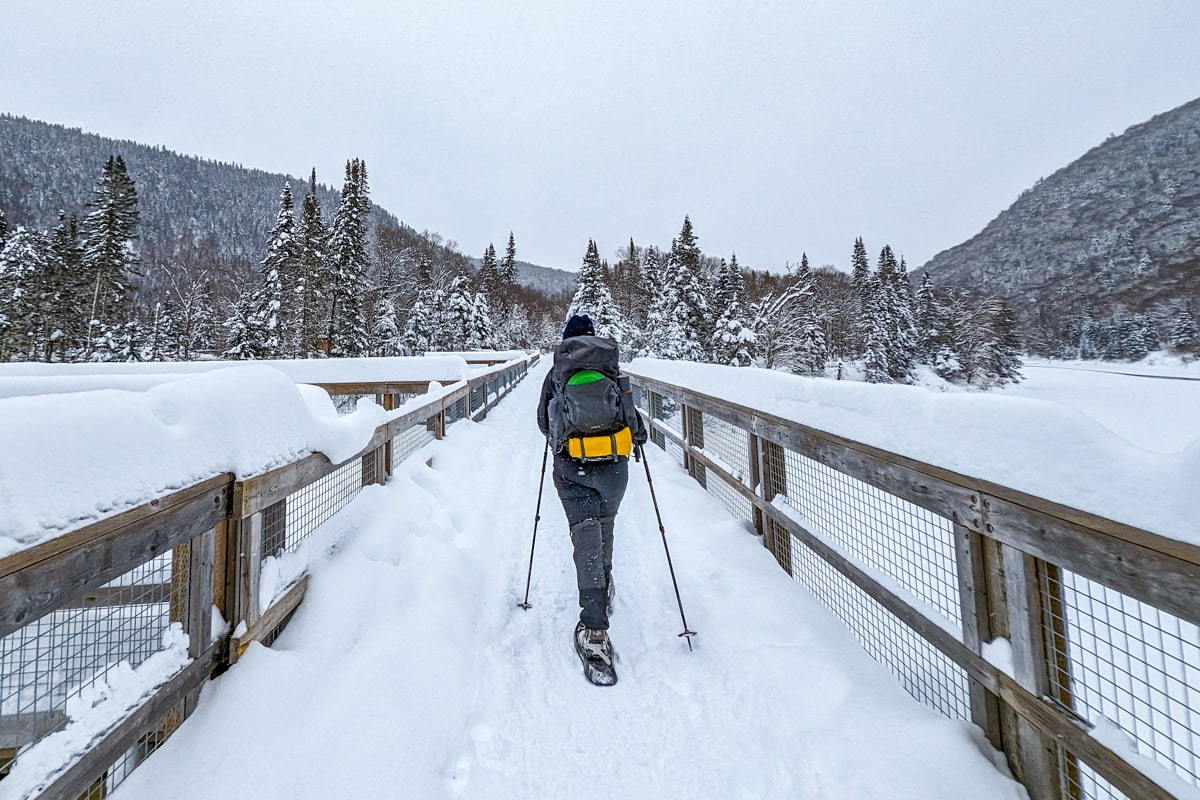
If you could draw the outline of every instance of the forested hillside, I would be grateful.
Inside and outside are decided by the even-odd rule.
[[[334,192],[311,173],[302,179],[174,153],[164,148],[106,138],[61,126],[0,114],[0,356],[8,358],[170,358],[212,354],[233,357],[266,357],[271,336],[260,330],[264,342],[246,342],[252,328],[274,325],[293,341],[275,355],[331,354],[353,334],[355,352],[404,350],[399,337],[421,291],[439,290],[441,302],[473,291],[476,262],[438,234],[414,229],[370,201],[365,163],[352,183],[361,194],[359,206],[338,218],[351,177],[349,160],[342,192]],[[518,323],[493,341],[511,346],[530,346],[559,325],[562,310],[575,279],[571,274],[515,262],[515,249],[502,303],[506,311],[521,306]],[[270,304],[272,248],[281,248],[275,260],[282,291],[274,324],[251,308],[254,302]],[[464,332],[413,338],[412,346],[463,346]],[[290,189],[294,231],[281,224],[284,185]],[[303,317],[310,341],[301,348],[298,329],[282,330]],[[303,231],[302,198],[314,206]],[[105,231],[105,215],[125,221]],[[327,318],[318,342],[316,317]],[[297,248],[307,248],[302,270]]]
[[[1138,358],[1150,349],[1174,344],[1176,328],[1191,329],[1200,307],[1200,99],[1163,114],[1111,138],[1027,190],[977,236],[932,258],[924,267],[940,285],[977,288],[1008,299],[1029,328],[1029,345],[1046,354],[1089,357]]]

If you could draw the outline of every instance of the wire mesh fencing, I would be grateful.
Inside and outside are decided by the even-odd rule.
[[[190,566],[186,544],[142,564],[63,607],[29,623],[0,640],[0,775],[7,774],[11,764],[21,753],[47,735],[59,731],[107,691],[115,670],[136,669],[164,647],[164,633],[174,624],[186,626]]]
[[[1195,787],[1200,785],[1200,627],[1097,582],[1054,566],[1041,573],[1044,636],[1050,647],[1051,682],[1059,702],[1088,722],[1114,725],[1137,743],[1138,750]],[[1095,775],[1081,775],[1083,797],[1104,796],[1095,781]]]
[[[1163,596],[1151,569],[1131,578],[1114,549],[1113,521],[1094,518],[1095,552],[1081,552],[1079,514],[1038,500],[1030,505],[998,488],[1001,510],[967,478],[956,484],[946,470],[881,457],[878,451],[780,420],[691,391],[697,408],[672,399],[673,386],[634,378],[635,405],[656,425],[650,437],[738,519],[751,519],[783,567],[847,626],[868,654],[885,666],[912,696],[950,718],[979,724],[1020,776],[1032,777],[1036,800],[1095,800],[1181,797],[1164,786],[1200,787],[1200,627],[1144,599]],[[1019,640],[1030,660],[1021,662],[1003,699],[995,692],[1005,676],[980,658],[982,643],[995,636]],[[1180,543],[1159,551],[1174,581],[1200,575],[1200,551],[1180,557]],[[1148,557],[1147,536],[1131,530],[1127,559],[1137,563]],[[1109,574],[1138,598],[1061,564]],[[1020,746],[1019,724],[1032,725],[1044,748]],[[1046,553],[1059,540],[1059,563]],[[1040,761],[1040,752],[1053,753],[1058,763]],[[1102,742],[1126,741],[1114,751]]]

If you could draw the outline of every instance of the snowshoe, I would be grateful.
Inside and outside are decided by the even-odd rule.
[[[575,648],[583,665],[585,677],[594,685],[609,686],[617,683],[617,676],[614,667],[614,654],[606,631],[587,629],[581,621],[575,630],[574,638]]]

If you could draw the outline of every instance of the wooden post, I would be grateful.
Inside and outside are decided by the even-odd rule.
[[[704,448],[704,430],[703,415],[700,410],[687,406],[681,406],[683,431],[684,439],[690,446],[700,449]],[[691,476],[703,487],[707,488],[707,475],[703,465],[685,453],[685,467]]]
[[[651,420],[657,420],[662,418],[662,396],[653,392],[647,391],[649,410]],[[665,450],[666,446],[665,435],[655,429],[651,426],[649,433],[651,442]]]
[[[385,483],[387,478],[392,475],[393,463],[393,454],[392,439],[388,438],[383,448],[383,473],[380,477],[380,484]],[[383,408],[387,411],[393,411],[396,407],[397,395],[393,393],[388,393],[383,395]]]
[[[233,563],[233,586],[227,588],[227,601],[231,601],[230,615],[226,618],[235,629],[243,622],[249,627],[256,621],[260,613],[258,606],[258,593],[261,571],[261,554],[263,525],[261,512],[239,520],[236,529],[236,547],[231,548],[230,559]],[[236,662],[237,654],[231,650],[229,657],[230,663]]]
[[[752,433],[747,433],[748,439],[747,451],[749,464],[748,465],[751,489],[756,493],[760,493],[761,475],[761,468],[759,448],[759,437]],[[763,511],[756,506],[752,506],[752,519],[756,534],[762,537],[765,533]]]
[[[783,447],[768,440],[759,439],[759,473],[761,477],[761,497],[770,503],[777,494],[787,496],[787,487],[784,452]],[[793,572],[791,554],[791,534],[769,518],[764,520],[764,544],[775,556],[779,564],[792,576]]]
[[[992,639],[987,576],[984,556],[983,537],[964,525],[954,524],[954,532],[964,644],[978,654],[982,654],[982,644]],[[999,699],[973,679],[969,679],[970,702],[972,721],[984,731],[994,748],[1002,749]]]
[[[1050,692],[1043,622],[1044,617],[1039,581],[1039,567],[1036,559],[1008,545],[1001,545],[1006,593],[1006,606],[1016,681],[1036,697],[1046,697]],[[1026,786],[1031,800],[1060,800],[1067,795],[1059,768],[1059,756],[1056,744],[1025,718],[1014,715],[1005,720],[1011,727],[1002,731],[1006,754],[1015,776]]]

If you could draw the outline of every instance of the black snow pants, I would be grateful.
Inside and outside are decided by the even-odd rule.
[[[605,630],[609,627],[607,608],[608,585],[611,580],[615,518],[628,484],[628,458],[622,458],[615,462],[579,462],[557,453],[554,459],[553,480],[568,521],[573,545],[581,612],[580,619],[587,628]]]

